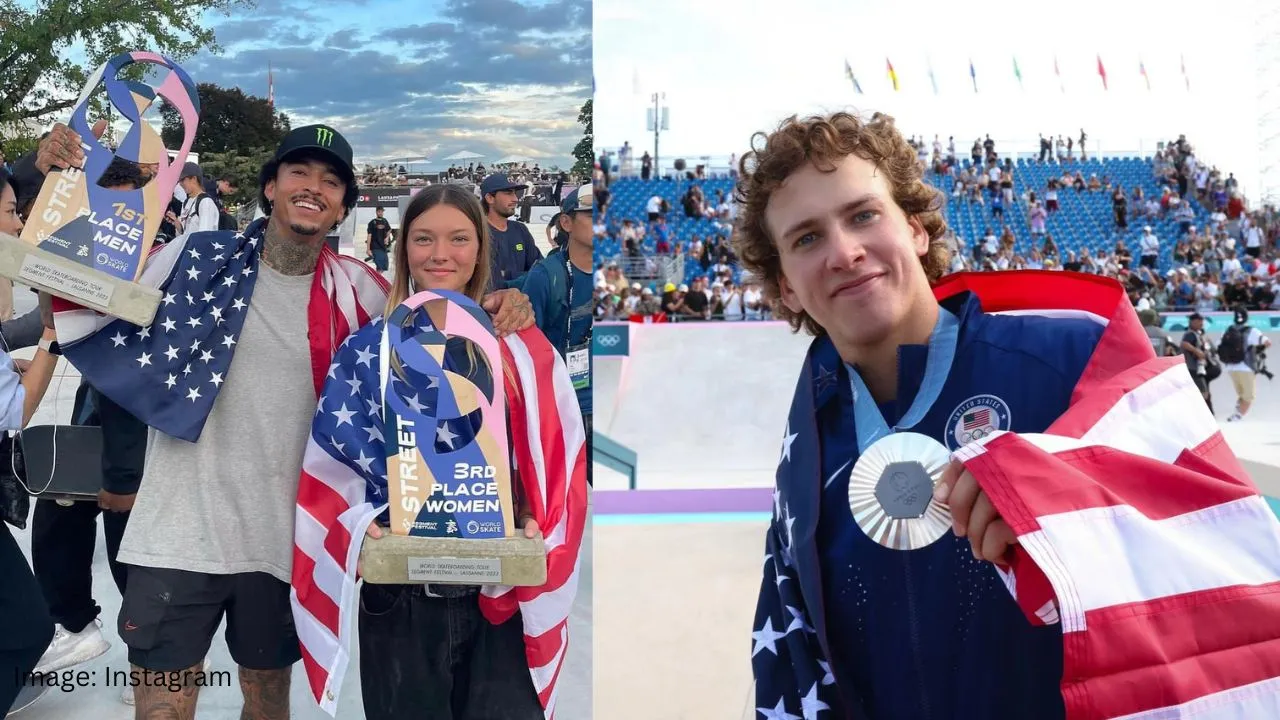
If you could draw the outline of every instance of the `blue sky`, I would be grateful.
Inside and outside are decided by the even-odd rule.
[[[253,95],[266,97],[268,62],[273,70],[276,107],[289,115],[294,127],[316,121],[331,124],[350,139],[360,162],[398,155],[425,155],[434,161],[429,170],[448,167],[438,159],[463,149],[484,154],[489,161],[514,153],[566,168],[573,164],[571,151],[582,135],[577,112],[591,94],[591,0],[351,0],[319,3],[296,0],[258,0],[251,9],[206,13],[205,22],[215,30],[221,53],[201,52],[181,63],[195,81],[238,87]]]

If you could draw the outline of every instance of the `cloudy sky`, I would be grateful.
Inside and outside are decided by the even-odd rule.
[[[359,156],[366,160],[400,155],[426,155],[434,160],[465,149],[493,158],[517,153],[565,167],[572,165],[571,150],[581,137],[577,113],[591,93],[591,0],[345,0],[316,3],[299,0],[257,0],[255,9],[228,17],[209,15],[223,54],[202,53],[184,64],[193,78],[266,96],[268,62],[273,70],[276,106],[289,114],[295,126],[318,120],[331,123],[348,137]]]
[[[1276,53],[1276,3],[1246,0],[1229,12],[1207,13],[1193,0],[1078,0],[1068,5],[1040,5],[1011,0],[957,3],[944,0],[751,0],[692,2],[688,0],[593,0],[596,147],[616,148],[628,140],[638,154],[653,147],[653,134],[644,128],[652,92],[664,92],[672,125],[661,137],[662,158],[741,155],[753,132],[770,129],[789,114],[849,109],[888,112],[907,134],[954,136],[962,154],[981,134],[990,133],[1000,149],[1038,150],[1038,133],[1075,134],[1086,127],[1095,149],[1153,152],[1155,142],[1185,133],[1204,158],[1236,173],[1249,190],[1259,188],[1261,147],[1271,137],[1280,150],[1280,130],[1259,127],[1268,110],[1280,124],[1280,91],[1272,92],[1280,63],[1265,60]],[[865,94],[856,95],[843,69],[848,60]],[[887,76],[886,58],[894,64],[902,88],[895,93]],[[1109,90],[1104,90],[1095,68],[1099,53],[1107,70]],[[975,93],[968,73],[972,58],[980,91]],[[1015,56],[1024,79],[1020,85],[1012,70]],[[939,89],[935,95],[928,73],[931,63]],[[1052,66],[1056,55],[1063,80],[1060,86]],[[1188,90],[1180,69],[1184,57],[1190,82]],[[1151,89],[1139,73],[1140,62],[1146,67]],[[1260,17],[1269,6],[1270,22]]]
[[[294,127],[314,122],[330,123],[351,141],[359,162],[421,154],[435,161],[424,169],[445,169],[450,163],[437,161],[460,150],[482,153],[489,161],[514,153],[566,168],[573,164],[572,150],[583,134],[576,117],[591,93],[591,0],[325,0],[256,0],[254,9],[206,13],[204,22],[215,30],[221,53],[203,52],[181,63],[196,82],[210,82],[266,98],[269,63],[273,72],[276,107],[289,115]],[[29,7],[35,0],[19,0]]]

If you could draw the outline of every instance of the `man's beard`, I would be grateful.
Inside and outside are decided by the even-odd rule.
[[[297,235],[310,237],[321,233],[322,229],[318,225],[314,226],[303,225],[299,223],[295,222],[290,224],[290,230]]]

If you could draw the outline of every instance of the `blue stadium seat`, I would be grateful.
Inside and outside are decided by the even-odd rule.
[[[1172,268],[1172,252],[1180,228],[1172,216],[1157,220],[1130,219],[1127,230],[1119,231],[1114,226],[1110,191],[1080,192],[1067,188],[1057,191],[1062,211],[1049,215],[1045,229],[1056,239],[1060,252],[1104,249],[1109,251],[1120,238],[1135,252],[1144,224],[1150,224],[1162,242],[1159,263],[1161,273]],[[1120,184],[1130,198],[1135,187],[1142,186],[1146,197],[1160,197],[1161,190],[1152,173],[1153,158],[1097,158],[1064,166],[1017,160],[1014,170],[1014,205],[1005,208],[1004,219],[1016,238],[1015,248],[1022,254],[1041,246],[1041,240],[1033,243],[1022,194],[1034,190],[1042,202],[1049,177],[1061,177],[1064,168],[1081,173],[1087,181],[1093,174]],[[659,179],[645,181],[631,177],[616,179],[610,188],[612,198],[607,225],[612,236],[625,218],[644,224],[647,219],[645,207],[650,197],[660,195],[672,206],[667,218],[671,244],[690,242],[694,236],[726,235],[712,220],[685,217],[680,207],[680,198],[691,184],[700,184],[706,197],[714,199],[717,191],[730,195],[734,182],[724,177],[698,181]],[[982,207],[963,198],[951,198],[954,179],[929,175],[925,178],[946,195],[944,213],[951,230],[970,248],[980,241],[989,226],[999,234],[999,225],[992,217],[989,194]],[[611,236],[596,243],[595,258],[597,265],[621,254],[620,244]],[[1191,197],[1195,224],[1204,226],[1210,213]],[[698,264],[691,260],[686,264],[686,282],[701,271]],[[653,252],[653,241],[645,242],[647,252]],[[968,158],[961,159],[962,168],[970,165]]]

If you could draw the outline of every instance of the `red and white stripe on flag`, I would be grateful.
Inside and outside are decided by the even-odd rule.
[[[580,552],[586,517],[586,445],[585,430],[576,395],[562,360],[539,330],[532,328],[502,340],[503,364],[514,372],[505,374],[515,462],[526,498],[544,536],[548,563],[547,583],[538,587],[485,586],[479,602],[486,620],[498,624],[521,612],[528,666],[547,720],[555,718],[557,682],[568,646],[568,618],[577,594]],[[292,600],[307,678],[314,698],[323,710],[335,716],[340,688],[350,660],[351,622],[357,612],[356,567],[365,529],[383,508],[367,503],[364,480],[310,439],[299,486],[296,520]]]
[[[1155,358],[1120,285],[1065,276],[1052,291],[1072,290],[1053,302],[1029,287],[1023,301],[1009,295],[993,299],[991,310],[1055,315],[1065,312],[1067,301],[1108,326],[1066,413],[1043,434],[996,433],[955,453],[973,475],[1020,540],[1004,580],[1032,623],[1061,623],[1064,640],[1063,694],[1069,718],[1213,718],[1217,720],[1280,717],[1280,524],[1231,451],[1180,358]],[[960,283],[985,301],[981,279]],[[1011,278],[1014,289],[1039,277]]]

